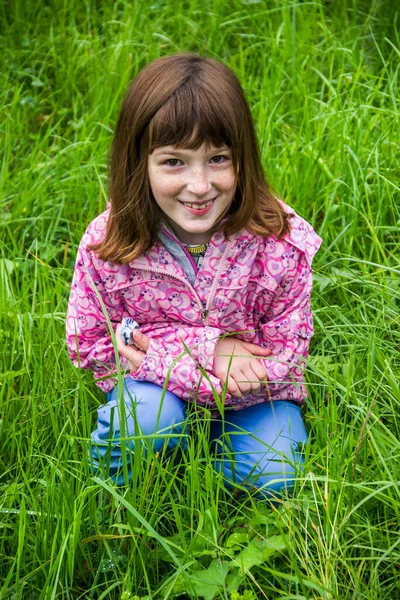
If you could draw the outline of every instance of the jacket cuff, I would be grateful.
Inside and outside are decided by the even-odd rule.
[[[134,379],[139,380],[144,380],[156,383],[160,383],[161,379],[166,377],[168,370],[176,357],[175,357],[170,353],[161,340],[149,338],[149,346],[138,370],[130,372],[130,376]]]
[[[305,360],[304,355],[299,355],[294,353],[289,357],[282,356],[281,360],[270,359],[270,360],[264,358],[262,362],[267,372],[267,379],[272,384],[282,384],[284,385],[291,384],[295,381],[298,381],[298,378],[303,375],[305,364]]]
[[[138,370],[130,373],[133,379],[140,379],[144,377],[148,380],[156,382],[157,379],[156,372],[163,372],[165,377],[169,368],[177,357],[169,352],[169,346],[159,339],[150,338],[148,349],[142,362]],[[196,362],[203,368],[209,372],[213,370],[215,356],[215,349],[221,334],[221,330],[213,327],[204,327],[201,332],[195,344],[185,344],[190,352],[185,354],[192,357],[194,366]],[[182,344],[182,353],[185,352],[185,348]]]
[[[215,357],[215,350],[221,335],[221,329],[213,327],[204,327],[201,333],[198,349],[198,362],[201,367],[209,372],[213,372]]]
[[[281,361],[264,359],[263,363],[266,369],[267,373],[267,378],[269,382],[273,383],[280,382],[284,381],[289,372],[290,366],[285,362]]]

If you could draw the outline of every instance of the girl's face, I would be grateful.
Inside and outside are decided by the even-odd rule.
[[[151,189],[156,202],[164,214],[168,223],[182,243],[197,244],[208,242],[212,235],[214,224],[230,205],[233,199],[236,188],[236,180],[232,160],[231,150],[227,147],[219,148],[207,147],[203,145],[197,150],[190,150],[172,146],[163,146],[155,149],[148,159],[148,172]]]

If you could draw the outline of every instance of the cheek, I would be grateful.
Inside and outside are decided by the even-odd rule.
[[[154,170],[149,176],[150,186],[152,190],[153,194],[156,199],[166,197],[173,195],[179,190],[180,184],[178,178],[166,175],[162,171]]]
[[[233,193],[236,187],[235,177],[233,169],[231,170],[224,171],[219,174],[219,184],[220,188],[226,192],[231,192]]]

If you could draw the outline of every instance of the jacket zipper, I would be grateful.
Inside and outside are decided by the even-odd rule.
[[[226,245],[224,252],[219,263],[219,267],[214,278],[211,288],[206,300],[206,306],[204,310],[205,315],[203,321],[204,322],[208,315],[209,311],[216,288],[218,284],[219,278],[227,255],[232,245],[232,239]]]
[[[169,276],[183,283],[190,288],[193,294],[200,309],[202,319],[204,323],[208,312],[205,308],[196,292],[190,283],[185,279],[177,275],[175,275],[166,270],[162,269],[158,269],[153,267],[147,266],[138,266],[137,268],[144,270]]]
[[[175,275],[166,270],[154,268],[154,267],[138,265],[137,268],[148,271],[165,275],[165,274],[185,284],[192,292],[200,309],[201,317],[204,325],[208,325],[208,316],[211,304],[216,287],[217,287],[221,271],[226,257],[232,244],[232,240],[230,240],[226,246],[220,262],[219,267],[215,276],[209,293],[206,300],[206,305],[204,306],[195,290],[189,281],[177,275]]]
[[[196,274],[197,274],[199,269],[195,261],[184,245],[176,238],[171,235],[166,228],[162,225],[162,230],[165,235],[170,239],[179,245],[185,253],[189,260]]]

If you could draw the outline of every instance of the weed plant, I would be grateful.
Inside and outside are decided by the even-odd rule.
[[[398,81],[400,61],[398,3],[379,0],[298,1],[222,0],[51,1],[9,0],[0,5],[1,208],[0,231],[0,418],[0,599],[15,600],[173,598],[376,600],[400,598],[399,476],[400,472],[399,229],[399,106]],[[264,166],[275,189],[298,213],[311,222],[324,241],[314,263],[313,309],[315,326],[307,372],[309,396],[304,417],[311,437],[306,448],[306,468],[292,495],[272,505],[248,491],[227,489],[214,469],[208,439],[210,417],[191,407],[188,452],[171,455],[135,452],[131,485],[118,487],[91,474],[86,461],[87,442],[105,395],[94,385],[91,374],[74,369],[65,348],[65,313],[77,246],[88,222],[104,209],[107,199],[107,154],[123,94],[136,72],[150,60],[182,49],[221,59],[236,72],[246,91],[258,130]]]

